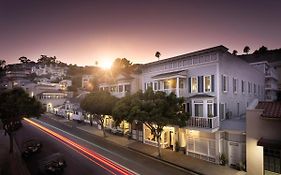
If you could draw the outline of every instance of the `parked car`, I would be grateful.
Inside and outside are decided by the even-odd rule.
[[[39,174],[43,174],[47,175],[50,174],[54,174],[59,175],[57,174],[62,174],[64,169],[66,166],[66,162],[63,155],[60,153],[55,153],[51,155],[46,157],[40,161],[39,162]]]
[[[119,135],[123,135],[123,131],[117,128],[112,128],[111,131],[113,134]]]
[[[36,153],[39,152],[42,146],[42,143],[37,139],[29,139],[25,141],[22,144],[22,156],[25,158],[27,158],[31,156],[31,155]]]

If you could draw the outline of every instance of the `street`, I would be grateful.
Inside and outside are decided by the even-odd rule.
[[[87,133],[76,128],[71,128],[48,118],[49,117],[41,117],[40,120],[33,119],[32,121],[37,123],[64,137],[94,152],[107,158],[122,169],[126,167],[127,170],[133,174],[163,175],[164,174],[188,174],[186,171],[173,167],[159,161],[114,144],[94,135]],[[103,163],[93,159],[86,155],[72,148],[71,146],[44,132],[36,126],[31,126],[29,122],[24,121],[24,127],[19,130],[16,135],[16,139],[19,144],[24,140],[28,138],[37,138],[41,140],[43,144],[42,151],[27,161],[27,165],[31,172],[31,174],[36,174],[38,169],[35,165],[37,160],[39,160],[45,156],[55,152],[60,152],[65,155],[65,158],[68,166],[65,169],[64,175],[65,174],[118,174],[118,171],[106,167]]]

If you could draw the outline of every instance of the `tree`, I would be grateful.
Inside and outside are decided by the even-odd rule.
[[[257,51],[256,49],[253,54],[257,54],[262,55],[268,52],[268,48],[264,46],[260,47]]]
[[[56,57],[55,56],[53,57],[49,57],[46,55],[41,55],[39,59],[37,61],[38,63],[47,64],[45,65],[56,64],[57,62],[56,61]]]
[[[249,46],[245,46],[243,50],[244,53],[248,54],[250,50],[250,47]]]
[[[5,75],[5,71],[6,61],[5,60],[1,60],[0,58],[0,78]]]
[[[15,88],[15,89],[3,91],[0,95],[0,120],[2,121],[3,127],[5,131],[9,136],[10,140],[10,153],[14,152],[13,151],[13,138],[14,132],[18,129],[21,124],[21,119],[24,117],[37,117],[42,113],[44,112],[43,108],[40,102],[38,101],[33,97],[29,97],[29,96],[23,89],[19,88]]]
[[[92,119],[96,120],[101,127],[102,128],[104,137],[106,137],[106,135],[104,127],[104,120],[106,116],[106,115],[110,115],[112,114],[112,110],[114,106],[117,101],[117,98],[113,96],[108,92],[102,91],[97,91],[99,92],[94,92],[89,94],[81,101],[80,105],[82,109],[89,113],[90,113],[91,117],[90,116],[90,121],[92,121]]]
[[[161,54],[158,50],[155,54],[155,57],[159,58],[158,59],[159,61]]]
[[[125,97],[117,102],[113,110],[113,118],[116,122],[120,122],[124,120],[131,122],[135,120],[142,123],[149,128],[153,136],[157,138],[158,146],[158,154],[160,158],[161,156],[160,140],[164,127],[168,125],[176,125],[182,127],[186,125],[186,121],[188,120],[189,116],[186,112],[184,112],[182,103],[184,102],[184,98],[177,98],[175,94],[171,93],[168,95],[164,92],[159,91],[155,92],[150,88],[145,92],[139,92],[134,95]]]
[[[238,51],[237,50],[233,50],[232,54],[235,55],[237,55]]]
[[[119,58],[115,59],[111,67],[112,74],[115,75],[116,75],[123,72],[124,73],[131,73],[132,71],[132,62],[125,58]]]
[[[24,56],[23,56],[19,58],[19,61],[24,64],[32,62],[31,61],[31,60]]]

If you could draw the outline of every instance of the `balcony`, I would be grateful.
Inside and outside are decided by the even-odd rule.
[[[270,83],[266,83],[265,86],[265,90],[278,90],[278,88],[277,84]]]
[[[114,97],[120,98],[125,97],[127,93],[130,93],[128,92],[111,92],[111,95],[116,96]]]
[[[271,70],[267,70],[269,71],[266,71],[265,76],[267,78],[272,78],[276,80],[278,80],[277,73],[276,75],[275,71]]]
[[[192,127],[208,129],[214,129],[219,127],[219,118],[218,116],[214,117],[197,117],[191,116],[189,120],[187,122],[187,126]]]

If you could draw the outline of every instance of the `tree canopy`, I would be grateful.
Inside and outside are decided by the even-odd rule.
[[[16,131],[18,123],[21,121],[22,117],[38,117],[44,111],[42,106],[40,102],[38,101],[33,97],[29,97],[29,96],[23,89],[19,88],[15,88],[15,89],[3,91],[0,95],[0,120],[2,121],[4,130],[10,137],[10,139],[12,139],[12,135],[14,131]],[[12,141],[10,141],[10,152],[12,152]]]
[[[96,91],[98,92],[93,92],[89,94],[81,101],[80,105],[82,109],[91,114],[91,118],[92,116],[101,126],[103,130],[105,137],[104,126],[104,120],[106,115],[110,115],[112,114],[112,110],[114,106],[117,101],[117,98],[113,96],[108,92],[104,91]],[[89,119],[92,120],[92,118]]]
[[[250,47],[249,46],[245,46],[243,50],[244,53],[248,54],[250,50]]]
[[[188,119],[189,115],[184,111],[182,103],[184,102],[184,98],[177,98],[175,94],[171,93],[167,95],[165,92],[160,91],[154,92],[151,87],[145,92],[139,92],[131,96],[127,96],[120,100],[115,106],[113,110],[113,117],[115,121],[120,122],[124,120],[131,122],[135,120],[144,124],[148,127],[153,135],[157,138],[159,150],[159,156],[161,155],[160,150],[160,138],[164,127],[168,125],[176,125],[180,127],[185,126]]]

